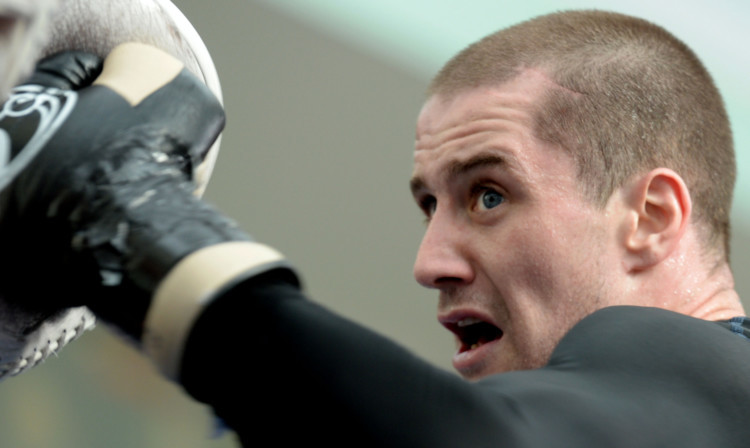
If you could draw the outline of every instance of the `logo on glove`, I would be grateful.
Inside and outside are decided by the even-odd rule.
[[[45,145],[71,113],[79,97],[76,92],[34,85],[24,85],[13,89],[9,98],[3,105],[0,111],[0,192],[4,189],[29,163]]]

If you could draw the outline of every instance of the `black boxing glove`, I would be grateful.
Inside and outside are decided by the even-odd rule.
[[[8,221],[0,220],[0,312],[0,379],[20,373],[38,364],[89,329],[94,328],[95,316],[85,307],[63,308],[63,299],[59,293],[41,290],[43,285],[52,288],[54,282],[45,282],[50,276],[42,273],[29,281],[29,271],[38,268],[25,262],[27,252],[34,252],[39,260],[48,261],[41,238],[31,236],[19,228],[12,211],[14,206],[8,186],[31,162],[70,111],[76,94],[53,89],[44,94],[48,87],[67,90],[75,90],[88,86],[101,72],[101,59],[89,53],[72,52],[49,58],[39,63],[36,71],[25,83],[25,87],[18,88],[0,110],[0,218],[7,215]],[[52,295],[55,299],[39,300],[46,294]],[[65,277],[61,269],[56,271],[57,276]]]
[[[8,187],[0,212],[1,262],[14,274],[8,282],[0,281],[0,290],[21,307],[50,311],[81,303],[137,340],[143,336],[148,350],[168,375],[174,374],[171,365],[179,359],[182,342],[202,304],[234,281],[272,271],[296,283],[296,278],[279,253],[253,242],[231,222],[192,194],[196,186],[191,182],[192,168],[200,161],[223,126],[224,118],[220,103],[180,63],[157,49],[138,44],[127,44],[116,49],[106,61],[103,72],[93,85],[74,92],[54,88],[43,90],[22,86],[36,103],[42,95],[69,96],[72,106],[53,133]],[[0,123],[10,136],[21,134],[22,123],[7,127]],[[51,294],[36,285],[46,283],[65,295]],[[147,314],[150,327],[144,337],[144,320]],[[57,70],[70,80],[69,70]],[[30,113],[19,122],[33,121]]]
[[[48,89],[53,88],[64,90],[78,90],[89,86],[98,76],[101,72],[102,66],[102,60],[94,54],[78,51],[70,51],[50,56],[42,60],[37,64],[33,73],[24,81],[22,85],[35,85],[42,86]]]

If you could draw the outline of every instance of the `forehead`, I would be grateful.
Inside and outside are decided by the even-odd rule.
[[[417,125],[417,137],[432,134],[445,127],[475,118],[479,109],[485,107],[502,106],[524,112],[531,113],[549,89],[561,87],[541,70],[534,68],[526,68],[518,71],[517,75],[505,83],[498,85],[487,85],[446,93],[439,93],[429,98],[421,111]]]
[[[573,161],[567,152],[548,142],[542,141],[535,136],[535,117],[545,93],[549,88],[560,88],[539,70],[525,70],[512,80],[499,86],[490,86],[470,89],[450,95],[436,95],[428,99],[421,112],[418,121],[413,185],[424,183],[436,175],[440,175],[447,170],[455,173],[455,166],[473,166],[473,161],[495,159],[495,165],[527,178],[564,173],[570,177]]]

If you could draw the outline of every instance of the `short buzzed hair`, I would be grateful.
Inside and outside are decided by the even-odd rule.
[[[471,89],[502,84],[511,80],[526,68],[540,70],[562,88],[549,90],[536,111],[536,136],[567,149],[577,163],[579,180],[586,197],[603,207],[615,190],[631,177],[657,167],[667,167],[677,172],[687,184],[693,203],[694,217],[708,249],[718,249],[726,260],[729,255],[729,220],[736,170],[730,125],[721,96],[710,75],[696,56],[686,45],[662,28],[644,20],[620,14],[598,11],[569,11],[542,16],[497,32],[468,47],[448,62],[431,83],[427,94],[449,96]]]

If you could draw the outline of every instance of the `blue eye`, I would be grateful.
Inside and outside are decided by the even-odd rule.
[[[491,209],[498,206],[506,200],[503,195],[493,190],[488,189],[481,192],[480,197],[481,205],[486,209]]]

